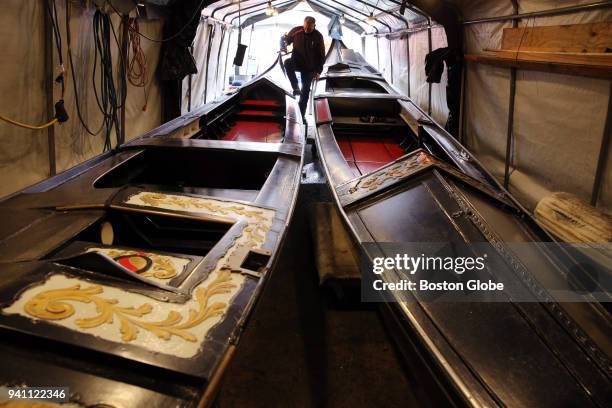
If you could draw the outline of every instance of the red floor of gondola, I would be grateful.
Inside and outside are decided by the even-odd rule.
[[[261,121],[237,120],[230,130],[220,139],[223,140],[237,141],[250,142],[255,142],[278,143],[282,141],[281,127],[277,122]]]
[[[405,153],[399,145],[393,138],[385,137],[357,137],[339,136],[336,140],[345,159],[353,171],[354,175],[357,176],[371,172],[404,155]]]

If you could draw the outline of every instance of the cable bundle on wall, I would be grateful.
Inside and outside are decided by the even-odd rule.
[[[142,110],[146,111],[148,100],[148,98],[146,86],[148,81],[147,62],[147,58],[140,45],[140,34],[138,18],[129,18],[129,39],[131,47],[132,55],[129,61],[127,74],[129,82],[136,87],[142,87],[144,92],[145,102]]]
[[[104,14],[100,10],[96,10],[93,19],[94,42],[95,44],[94,65],[92,81],[97,104],[103,115],[103,122],[105,130],[105,138],[104,151],[111,149],[111,131],[114,126],[117,138],[117,144],[119,144],[122,124],[119,118],[119,110],[125,101],[126,92],[125,81],[120,81],[121,90],[116,88],[112,70],[113,70],[110,35],[112,34],[118,46],[120,45],[108,14]],[[100,62],[100,78],[99,91],[96,85],[96,72],[99,58]],[[120,58],[119,73],[125,73],[123,58]]]

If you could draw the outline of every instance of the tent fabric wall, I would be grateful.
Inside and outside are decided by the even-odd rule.
[[[27,123],[38,124],[47,122],[52,115],[47,112],[44,79],[45,75],[44,58],[44,16],[45,10],[43,2],[24,2],[20,0],[9,0],[1,2],[0,11],[0,31],[2,38],[12,40],[4,42],[3,51],[0,55],[0,70],[2,77],[0,91],[3,96],[0,100],[0,112],[7,117]],[[43,130],[36,131],[15,127],[0,120],[0,197],[32,184],[49,176],[47,131]]]
[[[426,29],[418,32],[410,34],[409,39],[410,63],[410,81],[411,97],[415,103],[419,105],[423,110],[427,111],[429,103],[429,87],[426,78],[424,66],[425,56],[429,53],[428,42],[428,33]]]
[[[193,44],[193,56],[197,67],[198,73],[187,77],[183,80],[182,91],[183,96],[181,106],[181,111],[184,115],[190,108],[192,110],[204,105],[205,78],[209,36],[212,32],[215,23],[210,23],[206,20],[202,20],[198,26]],[[189,94],[189,81],[191,81],[191,94]]]
[[[525,206],[532,209],[542,197],[554,191],[567,191],[589,201],[606,117],[610,85],[609,80],[522,70],[517,69],[509,188]],[[509,106],[510,69],[468,63],[466,68],[464,118],[464,139],[467,145],[496,176],[503,180]],[[467,53],[478,53],[487,48],[499,48],[503,28],[512,26],[510,21],[469,25],[465,26],[465,49]],[[609,8],[600,10],[521,20],[517,26],[541,26],[611,21],[612,13]],[[461,7],[466,19],[513,14],[510,2],[481,2],[475,7]],[[568,1],[534,1],[520,0],[519,13],[546,10],[590,2]],[[603,190],[598,206],[604,211],[612,212],[612,164],[609,160]]]
[[[0,106],[2,114],[27,123],[45,123],[53,116],[54,112],[47,112],[46,105],[45,16],[46,10],[44,2],[26,2],[11,0],[2,4],[1,23],[4,38],[12,38],[5,45],[1,63],[3,77],[2,86],[3,97]],[[1,122],[0,127],[0,196],[13,193],[50,176],[47,130],[26,130]],[[103,152],[104,140],[103,132],[95,136],[88,135],[77,117],[74,88],[67,53],[64,2],[57,2],[60,35],[62,36],[66,86],[65,107],[70,118],[67,122],[54,126],[56,170],[61,172]],[[81,111],[88,126],[94,131],[99,128],[102,118],[92,89],[94,50],[92,20],[94,9],[72,6],[70,22],[73,58]],[[154,75],[159,53],[159,44],[142,39],[141,44],[148,61],[149,81],[147,88],[148,103],[145,112],[143,89],[128,85],[128,94],[126,102],[126,141],[131,139],[160,124],[161,118],[161,105],[158,86]],[[161,35],[162,21],[140,21],[140,29],[143,33],[158,39]],[[116,45],[113,51],[114,74],[116,81],[119,63]],[[53,101],[61,99],[61,87],[55,83],[53,90]],[[57,50],[53,44],[55,75],[59,75]],[[115,14],[112,18],[115,29],[119,34],[119,18]],[[113,131],[112,140],[116,145],[116,138]],[[99,85],[99,75],[96,79]]]

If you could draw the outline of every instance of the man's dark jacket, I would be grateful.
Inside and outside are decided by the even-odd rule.
[[[292,58],[298,71],[321,73],[322,71],[325,58],[325,49],[323,37],[321,33],[315,29],[309,34],[305,32],[303,26],[299,26],[292,29],[285,37],[286,45],[293,44],[293,51]]]

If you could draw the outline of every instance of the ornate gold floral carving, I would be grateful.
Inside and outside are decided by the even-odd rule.
[[[145,192],[137,194],[137,198],[146,205],[159,208],[180,209],[185,211],[204,210],[204,212],[211,214],[228,215],[236,214],[256,220],[261,222],[266,220],[262,210],[250,210],[245,206],[233,204],[227,205],[222,205],[221,202],[209,199],[149,192]],[[127,203],[131,203],[129,199]]]
[[[95,285],[82,288],[79,284],[71,287],[46,291],[39,293],[27,302],[24,307],[25,311],[32,317],[47,320],[62,320],[74,315],[75,309],[71,302],[91,303],[95,305],[97,315],[85,318],[79,318],[75,322],[78,327],[85,329],[96,327],[105,324],[112,324],[115,318],[119,321],[122,340],[128,342],[136,339],[139,329],[150,331],[161,339],[168,340],[172,336],[177,336],[194,343],[198,338],[188,331],[210,317],[222,315],[228,304],[221,302],[209,303],[210,298],[215,295],[227,293],[236,286],[230,283],[231,279],[230,272],[222,269],[215,280],[205,287],[198,287],[195,291],[194,295],[198,305],[197,309],[189,309],[187,317],[176,311],[170,311],[165,319],[160,321],[148,321],[142,318],[151,312],[153,307],[150,303],[144,303],[137,307],[120,307],[118,299],[108,299],[98,296],[103,294],[103,286]]]
[[[398,162],[386,168],[374,172],[359,179],[355,185],[348,190],[350,194],[356,193],[359,189],[372,191],[380,187],[387,182],[391,180],[399,179],[414,173],[419,170],[428,167],[434,163],[430,156],[423,152],[419,152],[413,156]]]

